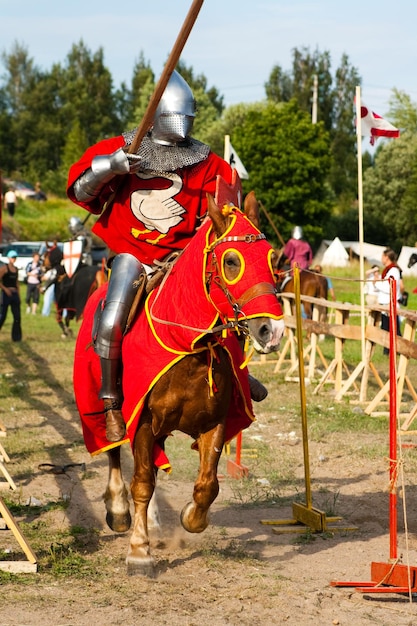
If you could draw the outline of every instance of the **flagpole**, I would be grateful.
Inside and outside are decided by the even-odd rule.
[[[362,139],[361,116],[361,93],[360,86],[356,86],[356,119],[358,174],[358,210],[359,232],[359,245],[360,277],[360,297],[361,319],[361,334],[362,362],[365,366],[365,304],[364,281],[365,277],[364,264],[364,236],[363,213],[363,197],[362,174]]]

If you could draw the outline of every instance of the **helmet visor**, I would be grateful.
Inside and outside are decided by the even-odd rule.
[[[184,141],[190,134],[193,126],[194,116],[169,112],[171,113],[162,113],[155,122],[152,132],[152,139],[158,143],[175,144]]]

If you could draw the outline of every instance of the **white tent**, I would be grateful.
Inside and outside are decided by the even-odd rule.
[[[363,245],[363,254],[366,261],[371,265],[378,265],[382,267],[382,253],[386,246],[381,246],[364,242]],[[349,241],[339,240],[344,249],[348,254],[349,260],[356,258],[358,259],[360,255],[360,243],[357,241]],[[323,258],[327,250],[332,243],[330,240],[323,240],[319,248],[316,253],[312,264],[325,264]]]
[[[335,238],[324,252],[321,263],[323,266],[338,267],[346,267],[349,263],[349,256],[345,248],[339,238],[335,236]]]
[[[404,276],[417,276],[417,263],[410,268],[408,268],[408,264],[411,254],[417,254],[417,247],[403,246],[402,247],[397,263],[402,270]]]
[[[382,254],[384,250],[388,246],[384,246],[363,242],[363,255],[365,260],[371,265],[378,265],[382,268]],[[350,250],[353,255],[360,257],[360,243],[352,241],[353,242],[343,242],[344,246]]]

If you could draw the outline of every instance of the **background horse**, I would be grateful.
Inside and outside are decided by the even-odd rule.
[[[327,300],[328,292],[328,284],[325,276],[317,272],[310,270],[302,270],[299,272],[300,280],[300,295],[303,296],[303,295],[316,298],[323,298]],[[292,275],[286,281],[285,277],[279,284],[281,293],[294,293],[294,279]],[[305,301],[302,303],[306,317],[312,319],[313,304]],[[322,319],[325,314],[325,309],[319,313]]]
[[[253,422],[247,369],[238,339],[250,333],[263,353],[277,350],[284,331],[282,311],[276,295],[273,271],[273,250],[254,224],[259,224],[259,214],[244,214],[233,206],[220,210],[209,195],[207,218],[172,267],[161,284],[148,295],[144,306],[123,340],[123,414],[127,424],[126,440],[131,442],[134,458],[134,470],[131,486],[135,514],[127,559],[128,572],[155,575],[154,561],[150,549],[147,521],[148,506],[154,491],[156,476],[155,466],[168,465],[162,449],[165,438],[176,429],[194,438],[193,448],[199,452],[200,464],[191,502],[182,509],[181,523],[188,532],[202,532],[207,526],[209,509],[219,490],[217,468],[224,444]],[[109,458],[109,480],[105,496],[108,526],[116,532],[126,532],[131,524],[129,504],[120,464],[120,443],[111,443],[106,439],[102,400],[97,399],[100,386],[100,365],[91,342],[95,311],[105,296],[106,288],[101,288],[88,301],[77,340],[74,368],[74,388],[87,448],[92,455],[107,450]]]
[[[306,270],[300,270],[300,295],[304,295],[317,298],[322,298],[327,299],[328,293],[328,286],[327,279],[322,275],[314,271]],[[275,251],[275,267],[277,279],[277,284],[279,291],[290,293],[294,293],[294,282],[292,277],[289,273],[285,271],[284,265],[286,260],[283,254],[285,246],[281,236],[274,226],[272,222],[265,211],[268,218],[283,246],[281,249]],[[245,211],[248,209],[259,212],[259,203],[253,190],[246,195],[244,203]],[[312,318],[312,313],[313,305],[307,302],[303,302],[304,311],[307,318]],[[320,314],[321,319],[326,316],[326,310],[324,307]]]
[[[62,265],[57,268],[52,269],[51,277],[42,285],[42,292],[46,291],[51,285],[55,285],[55,292],[54,296],[56,308],[56,317],[58,324],[61,329],[63,339],[73,333],[69,327],[70,323],[74,318],[77,322],[82,316],[87,300],[96,289],[105,283],[107,279],[104,267],[92,266],[80,264],[70,279]],[[50,269],[48,254],[46,254],[44,260],[44,265],[47,270]]]

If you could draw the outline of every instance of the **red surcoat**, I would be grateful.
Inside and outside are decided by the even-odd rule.
[[[301,269],[308,269],[312,263],[313,255],[312,250],[309,244],[304,240],[298,240],[291,238],[287,243],[284,249],[284,255],[290,260],[292,268],[296,264]]]
[[[159,175],[147,172],[115,178],[103,189],[101,195],[90,203],[79,202],[75,197],[73,189],[74,182],[91,166],[92,159],[97,155],[109,154],[125,145],[123,136],[113,138],[104,140],[89,148],[77,163],[72,166],[69,173],[67,194],[71,200],[93,214],[100,214],[105,203],[116,188],[116,192],[110,208],[105,209],[92,229],[115,253],[128,252],[134,255],[143,263],[151,265],[155,259],[161,260],[173,251],[183,249],[194,234],[207,210],[206,192],[215,195],[216,177],[220,174],[227,183],[231,183],[232,171],[229,165],[212,151],[205,160],[195,165]]]

